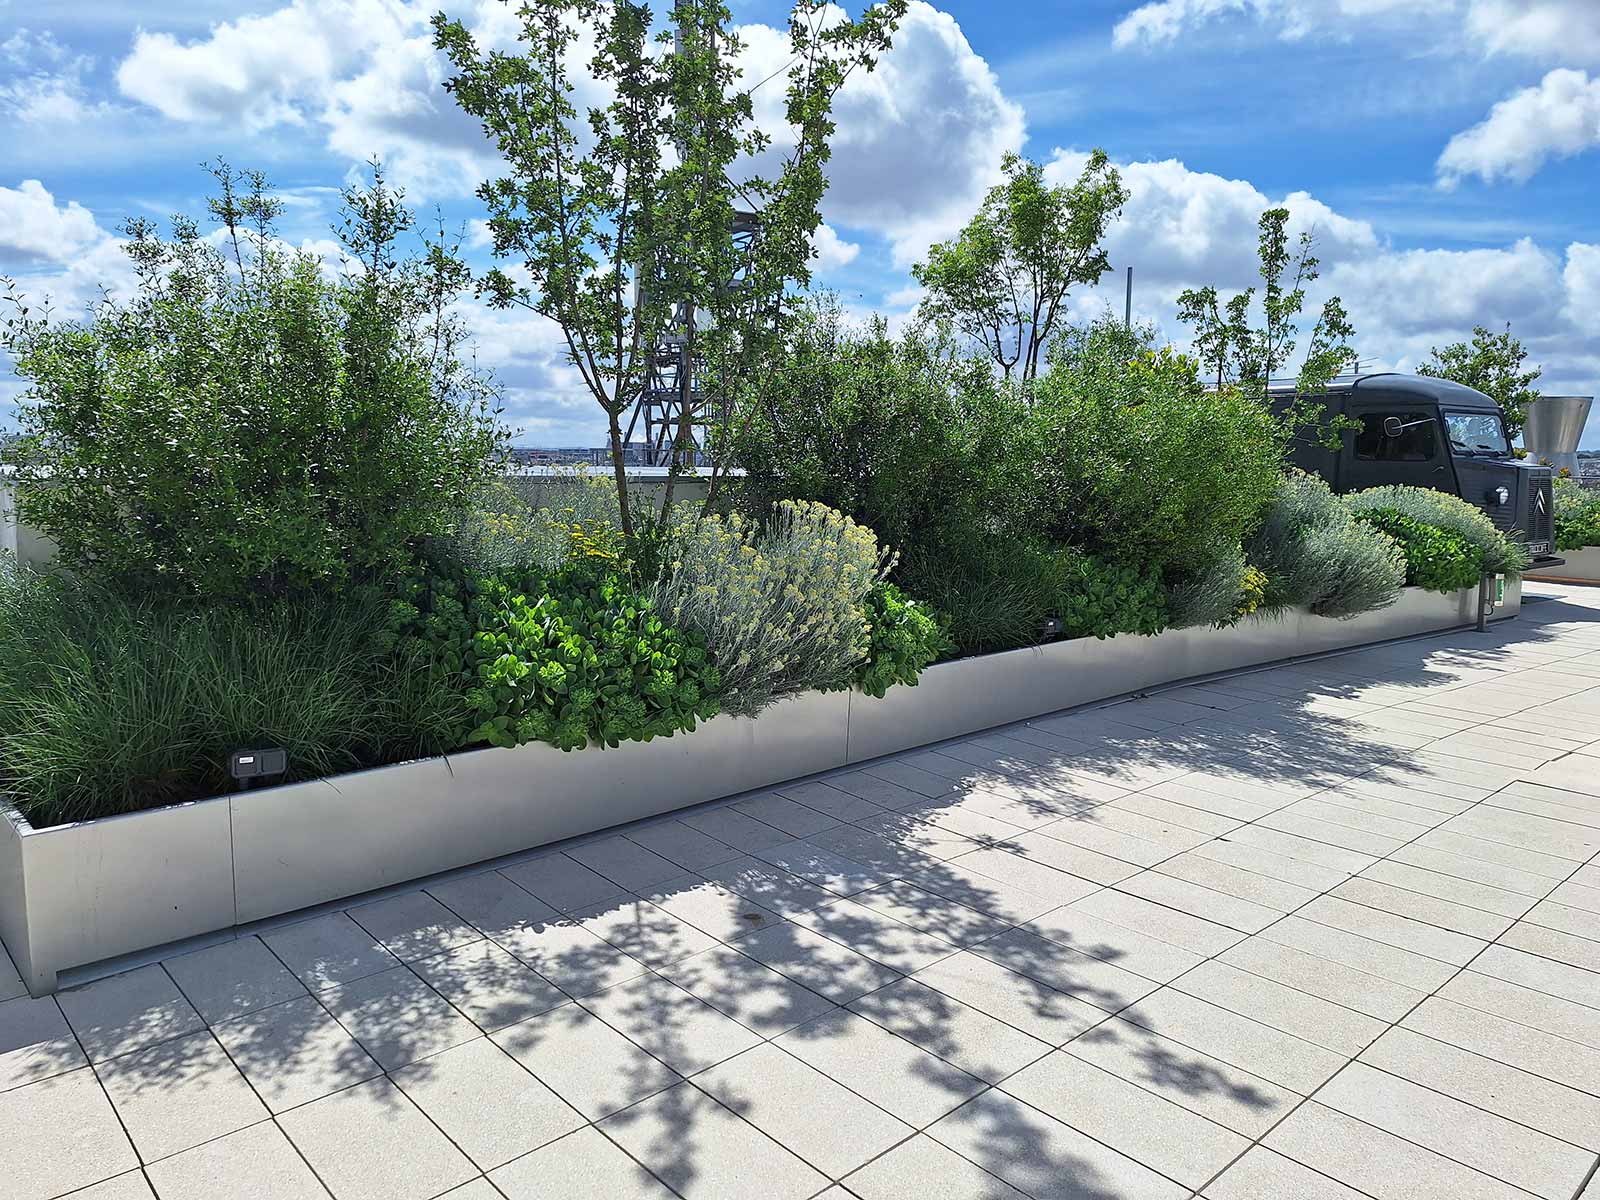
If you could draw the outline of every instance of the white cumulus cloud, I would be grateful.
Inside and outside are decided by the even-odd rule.
[[[54,196],[38,179],[22,180],[17,188],[0,186],[0,257],[24,263],[67,263],[109,236],[98,224],[92,213],[76,201],[58,204]]]
[[[817,229],[813,255],[816,271],[825,272],[846,266],[856,259],[860,251],[860,245],[844,240],[832,226],[824,224]]]
[[[1541,82],[1498,102],[1481,123],[1453,137],[1437,161],[1440,182],[1450,187],[1471,174],[1489,182],[1504,178],[1524,183],[1549,159],[1568,157],[1600,146],[1600,74],[1592,78],[1585,71],[1563,68],[1550,71]]]

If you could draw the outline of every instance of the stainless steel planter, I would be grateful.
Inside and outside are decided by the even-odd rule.
[[[107,819],[35,831],[13,810],[0,811],[0,935],[33,995],[52,992],[62,971],[466,865],[907,748],[1190,677],[1472,623],[1475,590],[1448,596],[1408,591],[1390,608],[1341,622],[1293,612],[1277,619],[1247,619],[1229,630],[1201,629],[1060,643],[935,666],[912,688],[895,688],[881,701],[854,693],[808,694],[776,704],[756,718],[717,717],[691,733],[604,750],[564,753],[546,745],[481,750]],[[1501,617],[1516,614],[1520,582],[1511,580]]]
[[[1532,570],[1526,578],[1554,582],[1572,582],[1588,584],[1600,584],[1600,547],[1587,547],[1580,550],[1560,552],[1560,556],[1565,559],[1565,564],[1545,570]]]

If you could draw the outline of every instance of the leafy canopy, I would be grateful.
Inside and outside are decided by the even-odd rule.
[[[1459,342],[1430,350],[1431,358],[1418,367],[1418,374],[1447,379],[1475,389],[1494,399],[1505,412],[1508,437],[1516,437],[1525,422],[1527,406],[1540,397],[1533,386],[1542,374],[1541,368],[1523,369],[1528,352],[1519,339],[1513,337],[1508,324],[1504,332],[1492,333],[1484,326],[1475,326],[1471,343]]]
[[[743,88],[737,60],[742,47],[726,7],[716,0],[674,0],[659,30],[648,5],[622,0],[528,0],[518,8],[520,53],[481,49],[463,23],[438,14],[433,22],[435,41],[456,72],[445,86],[499,147],[507,172],[480,185],[495,255],[521,270],[492,270],[482,283],[493,304],[536,312],[562,328],[569,358],[606,417],[624,534],[632,539],[635,524],[624,478],[622,416],[636,402],[664,329],[682,312],[692,376],[709,397],[719,442],[737,420],[736,399],[781,341],[785,293],[808,282],[828,158],[833,99],[855,68],[873,68],[908,0],[884,0],[851,21],[823,0],[798,0],[791,11],[784,131],[763,130],[756,124],[751,93],[766,80]],[[731,238],[736,209],[759,209],[758,227],[749,248],[739,253]],[[674,437],[674,478],[695,435],[687,408]],[[581,87],[606,97],[580,114],[571,97]],[[596,50],[587,63],[577,62],[579,42],[592,42]],[[780,134],[790,146],[782,155],[769,154]],[[673,496],[669,478],[662,515]]]
[[[1004,159],[1005,180],[990,190],[976,214],[954,239],[931,245],[926,262],[913,267],[913,276],[928,292],[921,309],[928,318],[949,321],[983,347],[1008,378],[1019,365],[1022,382],[1031,382],[1038,374],[1042,352],[1053,332],[1071,288],[1079,284],[1093,286],[1110,267],[1101,244],[1110,223],[1117,217],[1129,194],[1104,151],[1096,149],[1073,185],[1048,186],[1042,166],[1010,152]]]

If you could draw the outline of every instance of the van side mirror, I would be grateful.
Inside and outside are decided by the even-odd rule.
[[[1400,437],[1405,430],[1406,426],[1399,416],[1389,416],[1384,418],[1382,427],[1385,436],[1392,439]]]

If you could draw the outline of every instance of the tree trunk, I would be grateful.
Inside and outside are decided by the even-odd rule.
[[[618,495],[619,511],[623,535],[631,550],[635,537],[628,494],[622,437],[618,411],[613,407],[608,406],[609,436],[614,479]]]

